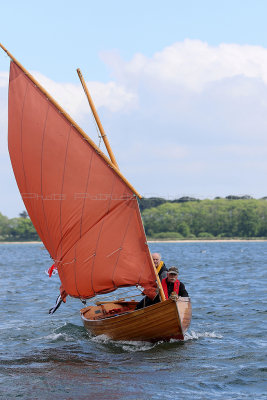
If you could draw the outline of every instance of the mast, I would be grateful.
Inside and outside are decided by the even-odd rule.
[[[137,191],[127,180],[120,171],[116,165],[111,162],[109,158],[103,153],[93,141],[79,126],[61,106],[57,102],[40,84],[15,58],[0,42],[0,46],[6,53],[10,58],[25,74],[40,90],[55,106],[66,118],[77,130],[84,138],[115,172],[137,197],[142,198],[142,197]]]
[[[109,155],[112,162],[116,167],[118,169],[119,169],[118,165],[116,161],[115,157],[110,145],[106,134],[104,130],[98,115],[94,104],[83,77],[81,72],[79,68],[78,67],[77,72],[83,88],[89,103],[91,109],[100,132],[102,138],[104,142]]]
[[[152,258],[152,256],[150,252],[149,250],[149,252],[150,256],[156,278],[157,284],[159,289],[159,293],[161,301],[165,301],[166,299],[161,282],[156,268],[154,264],[154,262]]]

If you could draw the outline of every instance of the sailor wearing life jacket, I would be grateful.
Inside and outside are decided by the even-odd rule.
[[[157,270],[157,272],[161,281],[168,276],[167,275],[168,270],[165,264],[161,259],[161,255],[158,253],[153,253],[152,256],[152,260],[153,258],[154,265]]]
[[[169,268],[166,278],[162,280],[162,286],[166,299],[170,298],[174,298],[174,300],[177,296],[184,297],[189,297],[188,293],[185,288],[184,284],[178,280],[178,274],[179,272],[177,267],[173,266]]]
[[[184,284],[178,280],[178,268],[176,267],[170,267],[167,273],[167,277],[165,278],[161,281],[163,289],[165,296],[166,299],[170,298],[174,300],[175,300],[179,297],[177,296],[185,297],[189,297],[188,293],[185,288]],[[140,309],[157,303],[160,302],[160,298],[159,294],[153,299],[152,299],[147,296],[144,298],[137,304],[136,309]]]

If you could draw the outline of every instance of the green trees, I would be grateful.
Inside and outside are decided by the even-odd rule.
[[[15,218],[9,219],[0,213],[0,241],[33,241],[40,240],[38,235],[31,221],[28,217],[25,211],[21,213],[19,218]]]
[[[165,203],[158,206],[143,211],[143,219],[146,232],[149,237],[157,237],[161,236],[167,238],[169,232],[169,238],[173,237],[176,233],[185,238],[225,238],[238,237],[242,238],[263,237],[267,236],[267,202],[264,198],[260,200],[252,199],[248,196],[244,198],[240,198],[236,196],[229,196],[225,199],[217,198],[214,200],[191,201],[175,203]]]
[[[9,221],[7,217],[6,217],[0,213],[0,241],[6,240],[5,239],[8,235],[8,229],[9,231],[8,222]]]

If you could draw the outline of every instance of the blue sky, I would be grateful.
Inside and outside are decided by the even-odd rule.
[[[71,73],[78,64],[86,69],[93,79],[109,80],[109,72],[99,57],[99,52],[117,49],[125,60],[131,59],[134,54],[139,52],[148,56],[175,42],[182,41],[187,38],[205,41],[215,46],[221,43],[234,43],[267,46],[266,23],[267,3],[263,0],[236,0],[232,1],[206,0],[188,0],[184,1],[174,0],[168,0],[164,2],[157,0],[104,0],[100,1],[82,0],[76,5],[71,0],[24,1],[15,0],[10,3],[1,1],[1,40],[9,50],[13,52],[19,60],[33,70],[39,70],[52,78],[60,81],[75,79]]]
[[[35,75],[93,139],[97,140],[90,114],[75,71],[77,67],[81,68],[92,94],[121,169],[124,174],[144,196],[157,195],[171,198],[187,195],[203,198],[233,194],[260,197],[267,195],[265,180],[267,169],[267,29],[266,24],[267,4],[264,0],[248,1],[196,1],[119,0],[87,1],[49,1],[43,2],[14,0],[11,4],[2,1],[1,8],[0,41],[23,65]],[[7,81],[9,61],[4,52],[0,52],[0,212],[10,217],[16,216],[23,208],[10,165],[6,144],[7,124]]]

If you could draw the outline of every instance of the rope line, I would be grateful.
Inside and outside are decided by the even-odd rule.
[[[123,249],[121,248],[123,247],[120,247],[114,251],[105,257],[107,257],[107,258],[111,256],[117,252]]]
[[[91,258],[96,256],[96,253],[93,254],[86,259],[85,258],[84,263],[90,260]]]
[[[64,265],[71,264],[76,261],[76,258],[73,258],[73,260],[69,262],[64,262],[61,260],[57,260],[55,259],[53,260],[54,262],[59,264],[63,266]]]

